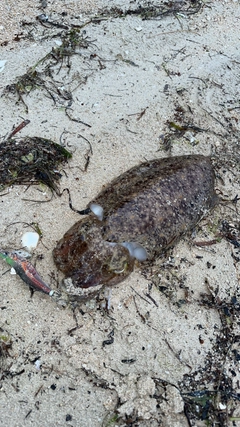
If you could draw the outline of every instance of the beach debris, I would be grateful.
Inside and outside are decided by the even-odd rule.
[[[1,249],[0,252],[0,258],[4,260],[7,264],[11,266],[20,277],[30,288],[44,293],[50,295],[48,296],[53,296],[54,292],[42,279],[36,270],[30,262],[24,257],[20,255],[18,251],[13,251],[9,252]]]
[[[60,87],[64,85],[57,84],[53,79],[47,78],[43,72],[38,71],[33,67],[23,75],[18,77],[19,78],[15,81],[16,82],[6,86],[2,94],[4,96],[10,97],[11,95],[16,96],[17,94],[17,103],[22,103],[25,108],[25,112],[28,113],[28,107],[24,99],[23,95],[29,95],[33,90],[37,89],[41,89],[45,91],[46,95],[52,99],[55,105],[59,101],[66,101],[67,106],[72,103],[72,93]]]
[[[30,251],[31,251],[36,248],[40,237],[38,233],[34,232],[27,232],[25,233],[24,233],[21,239],[22,245],[25,248]]]
[[[36,370],[38,370],[38,372],[41,368],[42,363],[40,359],[37,359],[34,363]]]
[[[8,140],[12,138],[15,134],[19,132],[26,126],[30,123],[30,120],[26,119],[27,120],[24,120],[17,126],[13,128],[13,129],[6,139]]]
[[[59,195],[58,182],[61,177],[61,175],[57,169],[58,165],[65,162],[72,157],[72,154],[62,146],[50,140],[39,137],[30,137],[29,136],[22,138],[9,138],[0,144],[0,191],[4,190],[7,186],[16,185],[30,185],[42,183],[48,186],[51,190]]]
[[[53,101],[54,105],[58,104],[62,106],[64,104],[66,108],[71,106],[73,102],[72,91],[66,88],[66,81],[65,77],[61,82],[56,78],[65,64],[67,69],[67,74],[69,74],[71,67],[71,57],[74,55],[79,55],[81,62],[85,62],[82,54],[92,43],[84,34],[80,28],[69,28],[63,25],[63,30],[56,41],[56,46],[51,49],[48,53],[41,58],[36,63],[29,67],[25,73],[17,77],[13,83],[6,85],[1,95],[10,98],[17,98],[17,103],[21,103],[24,107],[27,114],[28,112],[28,106],[25,100],[25,96],[30,94],[35,90],[42,90],[45,95]],[[86,83],[89,74],[93,71],[89,69],[88,75],[84,71],[84,75],[77,74],[71,79],[67,85],[68,88],[72,87],[72,82],[77,81],[74,90],[76,89],[76,85],[80,86]],[[39,18],[38,21],[42,24],[51,22]],[[1,71],[1,61],[0,63],[0,73]],[[58,69],[54,68],[58,65]]]

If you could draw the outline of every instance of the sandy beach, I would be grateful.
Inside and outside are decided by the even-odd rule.
[[[240,74],[240,1],[177,1],[171,2],[117,1],[39,1],[33,2],[2,0],[0,7],[0,79],[1,143],[5,141],[10,132],[24,120],[30,121],[14,138],[36,137],[48,139],[66,148],[73,156],[68,162],[57,167],[60,173],[59,191],[69,188],[74,208],[81,210],[113,179],[130,168],[150,159],[189,154],[200,154],[211,156],[216,176],[216,190],[221,200],[218,206],[173,248],[151,266],[136,265],[134,272],[124,281],[92,300],[63,308],[47,295],[37,292],[31,293],[27,285],[0,260],[1,289],[0,346],[0,426],[23,427],[27,426],[120,427],[177,427],[202,426],[240,427],[239,269],[240,251],[239,198]],[[32,231],[32,224],[37,224],[42,235],[31,259],[41,277],[52,289],[59,290],[63,276],[53,262],[52,251],[61,237],[81,217],[70,209],[67,192],[60,197],[45,185],[29,185],[9,185],[1,191],[1,249],[6,250],[21,249],[21,237],[27,231]]]

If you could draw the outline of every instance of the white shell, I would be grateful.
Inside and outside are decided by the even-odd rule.
[[[26,249],[30,251],[36,248],[39,240],[39,234],[35,232],[26,232],[22,237],[21,242],[22,240],[22,246],[26,248]]]

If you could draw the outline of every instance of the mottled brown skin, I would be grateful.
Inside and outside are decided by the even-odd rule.
[[[89,204],[94,203],[101,205],[104,211],[102,222],[92,213],[75,224],[58,243],[53,252],[55,262],[59,269],[72,279],[73,284],[77,287],[86,288],[102,284],[107,285],[113,285],[122,281],[131,273],[134,267],[134,258],[129,254],[128,250],[119,244],[126,242],[138,242],[147,252],[149,261],[160,255],[179,240],[183,234],[192,229],[206,212],[213,208],[217,202],[217,198],[214,188],[214,173],[211,163],[210,158],[199,155],[191,155],[153,160],[139,165],[121,175],[113,181]],[[115,243],[114,247],[111,243]]]
[[[103,222],[98,220],[93,213],[88,217],[75,223],[59,242],[53,252],[54,260],[59,269],[64,272],[67,277],[71,277],[74,284],[83,288],[86,288],[103,284],[108,285],[113,285],[120,282],[132,272],[134,265],[134,258],[130,257],[128,250],[120,245],[112,246],[102,238],[103,228]]]

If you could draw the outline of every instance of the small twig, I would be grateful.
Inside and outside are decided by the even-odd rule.
[[[89,155],[90,151],[91,153],[91,148],[90,150],[89,148],[88,153],[87,152],[85,156],[86,162],[84,168],[84,172],[86,172],[90,162],[90,158],[91,158]]]
[[[202,247],[206,246],[210,246],[218,243],[218,240],[214,239],[213,240],[207,241],[196,241],[192,243],[196,246]]]
[[[31,413],[32,413],[32,409],[31,408],[27,414],[26,414],[25,418],[26,420]]]
[[[214,116],[213,114],[208,111],[204,108],[202,108],[209,116],[217,122],[225,129],[226,127],[222,122],[215,117]]]
[[[47,203],[51,201],[53,197],[53,192],[52,195],[50,199],[44,200],[40,200],[28,199],[24,198],[20,200],[31,202],[38,203]]]
[[[136,299],[135,301],[135,296],[133,296],[133,299],[134,303],[137,313],[140,317],[145,325],[146,322],[146,319],[145,318],[140,312],[137,306]]]
[[[206,86],[206,81],[203,79],[199,77],[193,76],[189,76],[190,79],[194,79],[201,80]]]
[[[43,388],[43,385],[41,385],[36,392],[34,396],[36,398],[39,393]]]
[[[230,111],[238,109],[240,109],[240,106],[236,106],[236,107],[229,108],[226,110]]]
[[[181,364],[185,365],[191,370],[192,370],[192,366],[188,364],[188,363],[181,360],[180,355],[181,354],[177,354],[173,349],[165,337],[164,340],[167,345],[174,355],[179,361]]]
[[[91,128],[91,125],[88,124],[79,119],[77,119],[71,116],[68,111],[69,109],[70,108],[65,108],[65,113],[70,120],[84,125],[90,128]]]
[[[148,107],[147,107],[139,113],[136,113],[128,114],[128,116],[132,116],[137,115],[138,116],[136,120],[140,120],[145,113]]]
[[[92,146],[90,142],[87,138],[80,134],[77,134],[79,135],[77,136],[82,138],[89,144],[90,150],[91,155],[93,155],[93,151]]]
[[[21,131],[24,127],[30,123],[30,120],[26,119],[28,120],[24,120],[21,124],[14,128],[12,132],[11,132],[7,138],[7,140],[11,139],[17,132]]]
[[[155,305],[157,307],[159,307],[157,303],[149,293],[146,293],[145,296],[149,298]]]
[[[142,299],[149,304],[152,304],[150,302],[143,297],[142,298],[142,294],[141,296],[131,285],[131,289]]]

